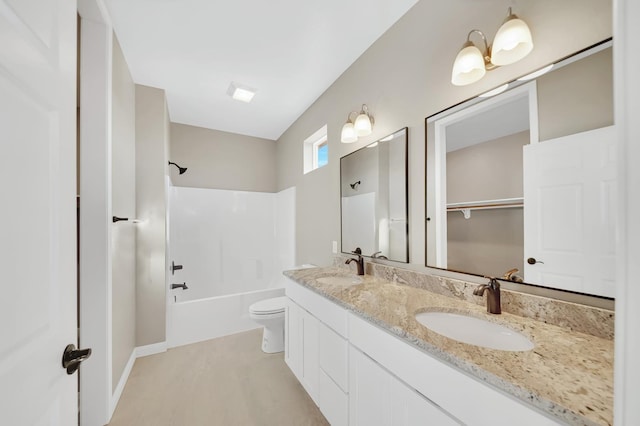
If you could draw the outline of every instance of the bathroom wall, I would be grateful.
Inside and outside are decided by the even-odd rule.
[[[470,29],[479,28],[492,38],[506,16],[506,9],[513,4],[505,0],[474,2],[457,0],[446,2],[419,2],[379,39],[318,98],[314,104],[293,123],[277,141],[278,189],[297,186],[297,262],[327,265],[331,263],[331,240],[340,241],[340,205],[339,158],[405,126],[409,126],[409,176],[410,262],[424,265],[424,191],[425,145],[424,124],[425,117],[611,36],[612,32],[612,1],[592,0],[567,0],[560,2],[549,0],[519,2],[513,10],[529,24],[534,38],[535,48],[529,56],[518,63],[491,71],[479,83],[457,88],[450,83],[451,66]],[[304,139],[323,124],[328,124],[329,165],[306,175],[302,171],[302,151]],[[375,118],[373,133],[352,144],[340,144],[340,132],[349,112],[357,109],[366,102]],[[440,32],[434,37],[433,28],[439,28]]]
[[[165,342],[166,287],[165,283],[166,265],[166,256],[165,213],[167,206],[166,182],[169,139],[169,118],[164,90],[146,86],[135,85],[136,115],[136,217],[144,222],[137,225],[136,290],[136,347]]]
[[[453,270],[475,272],[498,277],[503,276],[506,271],[516,268],[523,272],[524,232],[522,208],[479,210],[472,211],[470,219],[465,219],[461,211],[452,211],[447,214],[447,267]],[[529,143],[529,131],[525,131],[447,153],[447,202],[451,203],[523,197],[523,146]]]
[[[612,48],[609,48],[538,78],[537,85],[539,116],[539,140],[543,141],[593,129],[613,125],[613,89]],[[598,81],[602,83],[594,86],[593,81]]]
[[[175,123],[171,123],[170,160],[189,170],[180,176],[177,168],[172,165],[169,171],[174,186],[266,192],[277,192],[276,171],[276,141]]]
[[[134,218],[136,214],[136,183],[135,179],[136,157],[135,148],[135,86],[116,36],[113,36],[112,85],[112,211],[114,216]],[[117,387],[125,367],[135,348],[136,296],[136,226],[129,222],[113,223],[111,236],[112,272],[112,392]]]

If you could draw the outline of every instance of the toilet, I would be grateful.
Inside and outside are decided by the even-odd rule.
[[[287,297],[279,297],[262,300],[252,304],[249,308],[250,319],[264,326],[262,345],[262,351],[266,353],[275,353],[284,351],[284,329],[285,309]]]

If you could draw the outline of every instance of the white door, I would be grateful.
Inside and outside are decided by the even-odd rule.
[[[568,290],[611,297],[615,297],[615,229],[616,207],[616,164],[615,131],[611,126],[530,145],[524,147],[524,227],[525,281],[562,288]]]
[[[3,160],[0,169],[0,264],[2,268],[0,307],[0,425],[77,425],[77,375],[67,375],[61,364],[63,350],[67,344],[76,343],[76,158],[75,153],[76,67],[76,2],[72,0],[0,0],[0,138]]]

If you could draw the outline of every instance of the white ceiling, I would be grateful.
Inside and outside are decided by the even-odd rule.
[[[447,153],[481,143],[524,131],[530,129],[529,116],[529,102],[528,97],[522,96],[509,101],[481,110],[481,112],[446,127],[446,135]]]
[[[280,0],[106,0],[115,30],[135,83],[165,89],[171,121],[230,132],[271,139],[277,139],[358,57],[418,0],[323,0],[319,1]],[[257,89],[257,93],[250,104],[233,100],[226,93],[231,81]]]

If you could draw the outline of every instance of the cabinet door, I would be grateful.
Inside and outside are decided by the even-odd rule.
[[[327,420],[333,426],[347,426],[349,414],[348,411],[348,396],[326,373],[321,367],[319,373],[319,386],[318,390],[319,406],[320,410]]]
[[[344,393],[348,391],[348,341],[327,326],[321,322],[319,325],[319,361],[320,369],[324,371],[341,389]]]
[[[288,300],[285,309],[285,362],[300,382],[302,375],[301,369],[302,361],[302,334],[300,308],[293,301]]]
[[[316,318],[304,310],[300,309],[302,321],[302,378],[301,383],[314,402],[318,405],[319,360],[319,323]]]
[[[393,377],[373,360],[352,346],[349,346],[349,426],[386,426],[391,425],[391,408],[390,389]]]
[[[453,418],[432,402],[427,399],[416,391],[403,383],[398,379],[394,377],[392,383],[391,389],[392,399],[391,403],[392,421],[392,426],[448,426],[461,425],[462,423]]]

